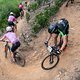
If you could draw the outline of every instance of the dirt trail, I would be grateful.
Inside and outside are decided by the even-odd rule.
[[[28,51],[24,52],[26,56],[28,53],[29,55],[29,63],[30,61],[29,65],[27,61],[28,59],[28,57],[26,57],[26,62],[27,62],[25,67],[20,67],[15,64],[11,64],[9,59],[5,59],[3,55],[3,49],[4,45],[3,44],[5,43],[0,43],[0,50],[1,48],[0,53],[0,80],[79,80],[77,76],[80,74],[80,64],[79,66],[80,62],[80,36],[79,38],[80,32],[80,26],[79,28],[80,24],[79,22],[80,20],[80,6],[76,4],[75,5],[71,5],[68,7],[67,8],[63,5],[56,16],[57,19],[64,17],[68,19],[70,24],[70,29],[69,42],[68,47],[63,54],[60,55],[60,61],[58,65],[53,69],[48,71],[43,70],[41,67],[41,62],[45,55],[47,55],[47,53],[46,48],[45,48],[43,43],[46,39],[48,35],[47,31],[46,29],[41,31],[38,36],[38,38],[37,38],[31,42],[32,46],[34,46],[33,50]],[[18,32],[20,33],[19,31],[23,30],[23,27],[27,25],[26,21],[25,23],[25,18],[21,19],[23,20],[20,20],[17,26],[18,26]]]

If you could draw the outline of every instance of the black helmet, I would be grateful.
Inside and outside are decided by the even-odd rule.
[[[57,24],[51,24],[48,29],[48,32],[51,34],[56,32],[58,28]]]

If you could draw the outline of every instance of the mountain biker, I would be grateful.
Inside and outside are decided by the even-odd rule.
[[[15,22],[17,22],[16,18],[15,17],[13,12],[10,12],[10,14],[8,18],[8,25],[12,27],[14,31],[15,30],[17,29],[17,28],[15,24]]]
[[[15,52],[18,48],[19,46],[20,48],[20,43],[19,39],[16,34],[12,31],[12,27],[8,26],[7,28],[6,26],[6,32],[2,37],[0,40],[1,41],[5,41],[3,40],[7,41],[6,40],[10,43],[12,44],[11,50],[12,54],[13,52],[12,57],[13,60],[14,62]]]
[[[52,37],[53,37],[54,45],[54,46],[58,45],[60,49],[59,48],[60,52],[64,50],[66,48],[68,40],[69,26],[69,25],[68,21],[64,18],[63,18],[58,21],[58,22],[51,25],[50,26],[48,29],[48,31],[50,35],[46,42],[44,43],[47,43],[48,45],[48,43],[51,38]],[[57,39],[59,35],[59,42],[57,44]],[[62,45],[60,47],[61,42],[62,40]]]
[[[68,0],[66,6],[67,7],[68,7],[68,3],[71,2],[72,5],[74,2],[74,0]]]
[[[18,7],[19,9],[20,15],[21,17],[21,13],[24,14],[23,8],[23,4],[21,2]]]

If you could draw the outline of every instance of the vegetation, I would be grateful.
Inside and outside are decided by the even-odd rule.
[[[26,12],[26,16],[27,22],[30,20],[30,16],[29,12]]]
[[[7,20],[8,16],[11,11],[15,13],[16,15],[17,13],[16,17],[19,16],[18,5],[20,2],[20,0],[0,0],[0,31],[3,31],[7,24]]]
[[[35,13],[35,11],[38,7],[38,3],[36,2],[32,3],[28,6],[28,9],[34,11]]]
[[[32,28],[32,32],[37,33],[43,28],[49,25],[49,21],[50,17],[55,15],[58,11],[60,7],[63,3],[65,0],[55,0],[55,4],[53,6],[49,7],[48,7],[42,12],[36,15],[34,23],[35,21],[36,25],[34,24]]]

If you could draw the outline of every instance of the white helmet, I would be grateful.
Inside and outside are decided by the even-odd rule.
[[[12,27],[8,26],[7,28],[6,26],[6,31],[9,32],[7,31],[12,31]]]
[[[11,12],[10,12],[11,15],[15,13]]]

